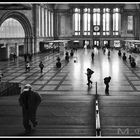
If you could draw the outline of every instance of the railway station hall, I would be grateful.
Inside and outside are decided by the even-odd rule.
[[[140,137],[140,2],[112,2],[86,2],[29,2],[25,3],[19,2],[6,3],[2,2],[0,4],[0,137],[42,137],[53,137],[57,138],[62,137],[85,137],[90,138],[123,137]]]

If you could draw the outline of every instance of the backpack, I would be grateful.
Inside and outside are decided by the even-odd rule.
[[[104,78],[104,83],[107,84],[111,81],[110,80],[109,77],[105,77],[107,78]]]
[[[43,63],[40,63],[40,65],[39,65],[42,69],[44,67]]]
[[[94,71],[90,69],[90,72],[88,72],[92,75],[94,72]]]

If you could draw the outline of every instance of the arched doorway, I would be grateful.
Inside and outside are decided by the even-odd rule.
[[[0,37],[1,40],[0,41],[4,41],[4,45],[2,45],[2,48],[7,48],[7,56],[9,59],[9,54],[12,50],[14,53],[14,51],[19,55],[27,53],[34,53],[33,40],[32,30],[31,25],[29,21],[25,15],[19,12],[13,11],[9,11],[2,16],[0,20],[0,29],[2,33]],[[14,47],[17,48],[18,46],[18,49],[13,49]],[[3,29],[3,33],[2,31]]]

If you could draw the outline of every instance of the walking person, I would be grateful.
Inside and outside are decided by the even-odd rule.
[[[67,51],[65,54],[65,59],[68,63],[69,61],[69,53]]]
[[[124,52],[122,57],[123,61],[126,61],[127,58],[125,52]]]
[[[92,52],[91,55],[92,60],[94,60],[94,52]]]
[[[108,59],[110,56],[110,50],[108,50]]]
[[[15,53],[13,55],[14,62],[15,62],[17,57]]]
[[[32,86],[30,84],[26,84],[24,88],[22,93],[20,94],[19,99],[19,103],[22,108],[23,121],[23,125],[25,129],[25,132],[28,133],[30,132],[32,127],[31,126],[30,121],[32,122],[33,126],[33,127],[37,127],[36,126],[38,123],[36,119],[36,115],[37,109],[38,107],[41,102],[41,96],[36,92],[32,90]]]
[[[29,72],[30,70],[30,65],[29,61],[27,61],[25,66],[26,68],[25,67],[27,73],[28,70]]]
[[[109,95],[109,83],[111,79],[110,75],[109,77],[105,77],[104,79],[104,83],[106,86],[105,91],[105,95]]]
[[[41,75],[43,72],[44,65],[42,61],[41,60],[39,64]]]
[[[27,54],[24,54],[24,59],[26,63],[27,60]]]
[[[132,57],[133,56],[129,55],[129,61],[131,64]]]
[[[60,57],[57,57],[56,67],[58,68],[62,68],[61,67]]]
[[[30,61],[32,61],[32,58],[33,54],[28,54],[29,60]]]
[[[87,68],[87,74],[86,72],[87,77],[87,81],[88,81],[87,85],[90,86],[91,83],[92,85],[92,83],[91,79],[90,81],[92,74],[95,72],[89,68]]]

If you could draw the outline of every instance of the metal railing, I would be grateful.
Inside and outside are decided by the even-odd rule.
[[[96,136],[99,136],[97,137],[101,136],[101,132],[100,119],[99,109],[98,96],[97,85],[97,81],[96,84],[96,92],[95,96],[96,106],[96,110],[95,114],[96,120]]]
[[[0,82],[0,96],[7,96],[20,94],[20,84],[18,83],[4,82]]]

